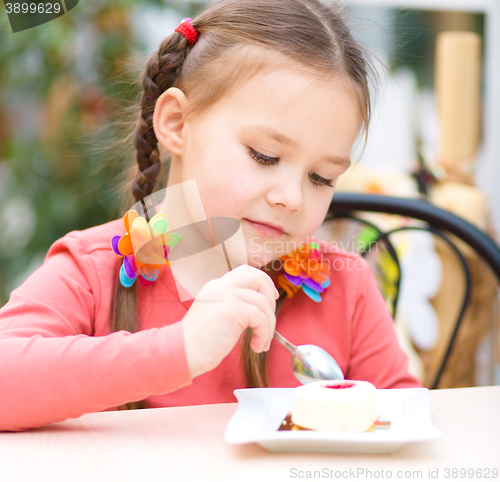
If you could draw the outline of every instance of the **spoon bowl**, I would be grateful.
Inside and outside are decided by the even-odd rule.
[[[315,345],[304,345],[296,346],[291,343],[278,332],[276,330],[273,337],[291,353],[291,364],[294,375],[300,383],[305,384],[321,380],[325,380],[344,379],[344,375],[340,367],[336,361],[330,354],[320,347]]]
[[[292,356],[292,369],[295,376],[302,384],[305,384],[320,380],[344,379],[343,372],[334,358],[327,352],[319,346],[311,345],[302,345],[297,347],[296,351]]]

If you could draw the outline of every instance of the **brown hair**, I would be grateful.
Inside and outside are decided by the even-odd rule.
[[[358,97],[366,139],[371,112],[368,78],[376,79],[376,71],[368,62],[362,48],[353,38],[343,18],[343,10],[335,3],[327,4],[317,0],[222,0],[209,5],[207,9],[191,22],[198,33],[198,41],[191,47],[182,34],[175,32],[162,41],[157,52],[153,53],[147,61],[142,77],[143,90],[140,101],[141,110],[133,138],[138,168],[132,184],[132,194],[138,202],[153,192],[161,167],[158,143],[153,128],[153,115],[156,101],[163,92],[172,86],[181,89],[190,101],[187,116],[211,106],[242,82],[263,69],[272,69],[280,65],[302,69],[307,68],[324,79],[340,76],[349,82]],[[136,287],[124,288],[117,283],[112,331],[123,330],[138,331]],[[266,362],[267,354],[256,355],[250,348],[251,331],[247,331],[242,338],[242,357],[249,386],[268,386]],[[126,408],[144,407],[143,401],[126,404]],[[283,303],[283,292],[279,304]]]

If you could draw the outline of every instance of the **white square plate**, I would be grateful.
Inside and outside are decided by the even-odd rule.
[[[303,431],[277,431],[287,413],[291,411],[293,388],[256,388],[254,389],[236,389],[234,393],[238,401],[238,406],[225,431],[225,442],[232,444],[257,443],[271,451],[343,452],[362,453],[389,453],[408,442],[429,440],[441,437],[442,433],[433,423],[431,417],[431,400],[429,391],[425,388],[391,389],[377,389],[377,403],[380,420],[392,422],[389,429],[378,429],[370,433]]]

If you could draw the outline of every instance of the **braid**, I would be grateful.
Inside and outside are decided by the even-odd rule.
[[[188,42],[182,34],[176,32],[162,42],[158,51],[153,54],[149,59],[142,77],[143,92],[140,100],[141,112],[134,134],[133,140],[136,151],[136,161],[138,165],[138,172],[132,184],[132,193],[137,201],[141,201],[153,192],[158,177],[161,171],[161,165],[157,140],[153,127],[153,117],[155,105],[161,94],[170,87],[174,86],[181,68],[188,52]],[[138,320],[138,306],[137,287],[136,283],[129,288],[124,288],[119,281],[116,288],[114,312],[111,328],[111,332],[125,330],[133,333],[139,331]],[[117,409],[139,409],[146,408],[144,400],[128,402]]]
[[[143,92],[140,100],[141,112],[134,135],[133,143],[136,149],[136,160],[139,169],[136,177],[132,185],[132,192],[136,200],[140,201],[153,192],[158,177],[161,171],[161,166],[157,139],[153,127],[153,116],[156,102],[163,92],[174,85],[187,54],[189,45],[185,37],[181,34],[176,32],[162,42],[158,51],[149,58],[142,79]]]

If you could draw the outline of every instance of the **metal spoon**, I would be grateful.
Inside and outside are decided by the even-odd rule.
[[[304,345],[296,346],[290,342],[276,330],[273,337],[291,353],[291,364],[294,375],[300,383],[305,384],[320,380],[344,379],[344,375],[340,367],[334,358],[323,349],[315,345]],[[285,297],[282,293],[276,304],[276,316],[277,316]]]
[[[276,330],[273,337],[291,353],[291,364],[294,375],[302,384],[305,384],[320,380],[344,379],[343,373],[340,367],[333,357],[323,349],[315,345],[304,345],[296,346],[291,343],[279,333]]]

